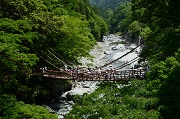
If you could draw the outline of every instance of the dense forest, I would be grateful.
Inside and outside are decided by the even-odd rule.
[[[113,9],[114,11],[116,7],[117,7],[124,2],[128,1],[130,0],[89,0],[92,6],[95,6],[99,8],[100,11],[102,8],[103,11],[109,9]]]
[[[123,33],[127,32],[127,30],[129,25],[132,21],[132,13],[130,9],[131,9],[131,3],[129,1],[131,0],[90,0],[90,2],[94,8],[98,8],[94,10],[98,11],[96,12],[99,14],[103,17],[107,24],[109,28],[109,32],[111,33],[115,33],[119,32]]]
[[[109,27],[111,33],[121,32],[123,34],[121,35],[130,34],[132,38],[137,37],[144,39],[144,47],[140,55],[141,59],[140,61],[148,61],[150,69],[146,75],[146,80],[142,81],[132,81],[125,84],[125,85],[119,82],[113,83],[115,82],[107,83],[105,82],[101,84],[99,89],[98,89],[90,95],[86,95],[82,97],[76,97],[77,102],[72,111],[68,114],[67,118],[70,119],[86,118],[91,119],[97,118],[110,119],[136,119],[134,118],[143,119],[178,119],[180,115],[180,85],[180,72],[180,36],[180,21],[179,17],[180,13],[178,9],[180,6],[179,1],[163,1],[141,0],[130,0],[132,1],[117,6],[115,10],[111,9],[104,12],[108,16],[104,17]],[[104,0],[104,4],[106,1]]]
[[[132,119],[137,118],[142,119],[146,118],[151,119],[179,119],[180,115],[180,72],[180,13],[179,9],[180,5],[180,1],[171,1],[133,0],[129,1],[113,0],[101,0],[97,1],[93,0],[62,0],[1,0],[0,5],[0,95],[0,118],[7,119],[21,119],[25,118],[46,119],[57,119],[57,115],[48,113],[45,108],[38,106],[44,103],[41,99],[48,96],[49,92],[44,85],[42,78],[37,78],[32,75],[34,69],[45,65],[57,68],[62,67],[66,64],[79,64],[80,57],[90,57],[89,52],[97,42],[101,40],[104,34],[119,32],[124,35],[128,33],[132,37],[138,37],[144,39],[144,48],[140,56],[142,61],[148,61],[150,69],[147,73],[146,80],[134,81],[123,84],[120,82],[105,82],[101,84],[99,89],[89,95],[77,96],[75,98],[76,103],[72,111],[67,115],[67,119],[84,119],[82,118],[93,119],[99,118],[108,119],[117,119],[115,118]],[[51,52],[58,53],[59,58],[53,56]]]
[[[96,41],[101,40],[104,34],[108,33],[108,29],[106,24],[102,18],[95,13],[88,0],[27,0],[1,0],[0,5],[0,75],[0,103],[1,101],[0,110],[0,118],[14,119],[31,118],[37,118],[35,119],[45,118],[52,119],[58,116],[49,114],[44,108],[28,104],[41,104],[42,98],[48,96],[48,90],[46,90],[43,84],[43,79],[33,77],[32,75],[33,69],[44,66],[44,65],[59,68],[70,62],[76,64],[81,57],[90,57],[89,52],[96,43]],[[62,58],[57,58],[52,55],[53,51],[59,54]],[[49,63],[53,61],[53,64]]]

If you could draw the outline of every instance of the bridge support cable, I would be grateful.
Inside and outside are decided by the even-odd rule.
[[[52,58],[53,57],[48,56],[47,57],[54,62],[55,62],[57,61]]]
[[[169,30],[164,36],[162,39],[168,36],[168,34],[172,33],[175,29],[174,28],[172,29],[167,29]],[[136,60],[131,63],[128,63],[128,65],[129,65],[137,61],[138,60],[139,60],[141,59],[138,57],[135,57],[140,59],[138,59]],[[160,40],[155,44],[158,44],[162,42],[164,40]],[[148,40],[155,34],[153,34],[149,37],[150,38],[145,41],[143,43],[147,42],[147,40]],[[160,29],[159,28],[156,32],[156,33],[159,32]],[[121,69],[124,68],[124,67],[125,66],[121,67]],[[151,49],[155,49],[155,47],[154,47]],[[134,57],[133,61],[135,59]],[[133,48],[133,50],[134,50],[134,49]],[[131,62],[131,61],[130,60],[130,62]]]
[[[125,63],[126,64],[119,66],[121,67],[116,67],[115,70],[121,69],[132,64],[140,59],[141,58],[136,59],[136,57],[133,61]]]
[[[54,59],[50,56],[48,55],[44,55],[48,52],[44,52],[43,50],[40,50],[41,53],[38,53],[41,57],[42,59],[42,56],[44,61],[45,59],[47,63],[47,60],[49,65],[51,62],[51,66],[53,64],[53,65],[57,67],[57,65],[63,65],[65,65],[61,62],[57,62],[60,60]],[[60,69],[65,68],[67,67],[59,67],[61,68],[58,67],[59,69],[62,68]],[[40,55],[40,54],[41,54],[42,55]],[[61,63],[62,64],[60,64],[60,63]],[[52,62],[53,62],[53,63],[52,63]],[[55,65],[55,64],[56,64],[56,65]]]
[[[125,66],[130,63],[131,64],[133,64],[129,62],[131,62],[135,63],[133,61],[137,59],[139,59],[139,57],[135,57],[135,58],[129,61],[124,63],[121,65],[115,68],[120,68]]]
[[[56,52],[55,50],[49,46],[42,38],[42,41],[50,49],[49,51],[51,50],[52,52],[56,53],[54,55],[56,54],[58,57],[61,57],[62,59],[64,59],[60,54]],[[68,66],[67,63],[74,66],[74,64],[66,60],[67,63],[66,63],[62,60],[64,62],[64,64],[66,64],[66,66]],[[59,58],[58,58],[59,59]]]
[[[32,48],[32,51],[46,62],[55,68],[59,70],[60,69],[62,69],[50,62],[41,55],[40,56],[40,52],[39,54],[38,52],[33,49],[35,48]],[[44,53],[41,49],[40,51],[44,54]],[[29,45],[26,43],[25,41],[26,45]]]
[[[67,65],[64,61],[60,59],[50,51],[47,49],[46,50],[57,59],[63,63],[66,68]]]
[[[58,62],[58,60],[54,59],[48,55],[47,55],[43,58],[46,59],[48,58],[49,59],[53,62]],[[39,50],[43,53],[42,54],[45,54],[45,52],[41,50]],[[43,55],[41,55],[41,56],[42,56]],[[64,64],[63,63],[63,65],[64,65]],[[46,58],[45,58],[45,57],[46,57]]]
[[[59,70],[60,68],[56,66],[52,63],[47,60],[37,52],[33,50],[37,55],[49,64],[55,68]]]
[[[46,52],[48,52],[54,57],[61,62],[62,62],[65,68],[67,67],[67,64],[62,60],[56,56],[56,55],[46,48],[44,49],[48,51]],[[44,44],[49,48],[50,48],[44,41],[43,44]],[[43,43],[42,42],[38,40],[39,43]]]
[[[140,59],[139,57],[135,57],[135,58],[119,66],[114,68],[115,70],[120,69],[121,69],[132,64]]]
[[[143,43],[134,48],[120,57],[104,65],[99,68],[101,68],[105,67],[119,60],[127,55],[132,52],[143,44],[144,42]]]
[[[136,49],[142,45],[146,42],[148,42],[151,38],[152,36],[153,38],[154,34],[156,34],[160,31],[161,31],[160,27],[159,29],[156,30],[158,31],[156,31],[147,38],[149,39],[147,39],[131,50],[118,58],[104,65],[99,67],[99,68],[103,68],[119,60],[127,55],[132,52]],[[171,30],[166,34],[164,35],[166,36],[171,33],[176,29],[174,27],[173,29],[169,29]],[[162,41],[161,39],[160,43]],[[97,67],[97,69],[98,69],[98,68]]]

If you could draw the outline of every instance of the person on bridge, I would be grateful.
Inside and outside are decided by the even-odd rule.
[[[93,80],[93,76],[94,70],[92,69],[90,69],[90,80],[94,81]]]
[[[70,69],[69,74],[71,79],[73,79],[73,69]]]
[[[46,72],[47,68],[46,66],[44,67],[42,67],[42,73],[44,74]]]
[[[78,66],[75,70],[76,78],[79,79],[80,79],[80,70]]]
[[[92,77],[90,77],[91,74],[90,69],[87,69],[87,73],[86,71],[87,75],[86,80],[88,80]]]
[[[105,71],[105,80],[108,80],[108,73],[109,72]]]
[[[92,80],[96,79],[96,71],[93,69],[91,69],[91,78]]]
[[[97,77],[100,81],[101,73],[101,68],[98,68],[97,73]]]
[[[110,81],[113,77],[114,79],[114,71],[112,67],[112,65],[110,65]]]
[[[79,74],[80,74],[81,79],[84,80],[86,77],[85,73],[86,75],[86,69],[81,69]]]
[[[45,72],[47,69],[46,65],[44,68]]]

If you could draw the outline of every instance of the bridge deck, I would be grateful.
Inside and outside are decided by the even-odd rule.
[[[128,81],[133,78],[142,79],[146,78],[145,77],[145,71],[142,69],[127,69],[125,70],[114,71],[112,73],[110,70],[102,71],[101,74],[99,74],[96,72],[79,72],[73,71],[75,72],[70,71],[66,71],[48,70],[42,72],[42,71],[34,73],[34,75],[39,76],[50,78],[59,79],[68,80],[72,80],[91,81]]]

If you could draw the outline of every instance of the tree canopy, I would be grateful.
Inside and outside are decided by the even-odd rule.
[[[67,118],[82,118],[85,114],[90,118],[96,118],[100,117],[107,118],[150,118],[179,119],[179,95],[180,49],[180,44],[179,40],[180,32],[180,15],[179,6],[180,1],[173,1],[131,0],[131,2],[122,0],[98,0],[100,1],[90,0],[91,4],[88,0],[1,0],[0,5],[0,94],[0,118],[57,118],[57,115],[51,115],[44,108],[30,104],[35,104],[38,97],[44,96],[48,95],[48,90],[46,90],[41,78],[33,77],[33,69],[46,65],[57,68],[61,67],[65,64],[71,63],[78,64],[81,57],[90,57],[89,52],[96,42],[101,40],[104,34],[108,34],[108,27],[111,33],[120,32],[124,34],[128,32],[131,36],[144,38],[144,47],[140,55],[142,61],[148,61],[150,69],[147,73],[146,81],[137,81],[127,85],[122,89],[112,83],[102,83],[100,89],[90,95],[79,100]],[[99,10],[96,7],[92,7],[91,3],[103,9]],[[103,17],[100,16],[96,13],[100,13]]]
[[[94,118],[138,118],[142,119],[147,118],[179,119],[179,109],[180,107],[179,102],[180,100],[179,95],[180,95],[179,88],[180,83],[179,78],[180,67],[179,63],[180,55],[180,44],[179,39],[180,34],[179,29],[180,11],[178,10],[180,6],[180,1],[168,1],[170,0],[163,1],[141,0],[131,0],[131,3],[121,4],[116,10],[115,8],[116,13],[111,9],[107,9],[105,17],[110,29],[113,25],[112,30],[116,32],[118,31],[126,33],[127,32],[131,35],[140,38],[144,40],[144,47],[140,55],[142,61],[148,61],[148,66],[150,70],[147,70],[146,81],[141,81],[137,82],[131,81],[129,85],[125,85],[121,87],[117,88],[117,84],[112,82],[107,84],[103,85],[104,83],[101,84],[100,88],[93,93],[89,95],[85,95],[81,100],[77,100],[78,102],[77,104],[68,116],[68,118],[83,118],[84,116],[89,119]],[[83,106],[83,110],[81,109]]]
[[[122,3],[127,1],[129,0],[97,0],[99,1],[95,0],[89,0],[92,5],[95,6],[100,7],[98,8],[102,9],[106,11],[108,9],[113,9],[113,10]]]
[[[142,56],[154,59],[161,60],[165,60],[167,56],[172,56],[177,50],[180,46],[179,41],[178,43],[180,31],[179,30],[179,13],[178,9],[179,5],[179,0],[178,2],[168,1],[157,1],[159,2],[154,1],[150,1],[142,0],[138,1],[132,0],[133,5],[132,8],[134,19],[135,19],[142,23],[150,28],[152,32],[151,33],[147,39],[149,39],[146,43],[146,51],[145,49],[143,54],[142,52]]]
[[[72,63],[78,64],[81,57],[90,57],[89,52],[93,47],[96,43],[96,41],[100,40],[104,34],[108,33],[108,29],[106,24],[103,19],[94,12],[88,0],[31,0],[1,0],[0,5],[0,73],[0,90],[1,94],[12,94],[16,96],[17,101],[23,101],[26,103],[35,103],[35,99],[39,96],[47,95],[48,92],[42,84],[42,79],[32,77],[33,70],[37,67],[47,66],[59,68],[63,66],[65,62],[67,63],[71,62]],[[5,110],[0,109],[0,113],[4,113]],[[48,62],[53,62],[51,64]]]
[[[131,11],[130,13],[131,6],[131,2],[130,4],[129,0],[98,0],[100,1],[94,0],[90,0],[90,3],[94,6],[98,8],[99,8],[99,12],[98,12],[104,19],[108,25],[108,26],[110,33],[125,32],[127,31],[128,25],[129,24],[131,23]]]

